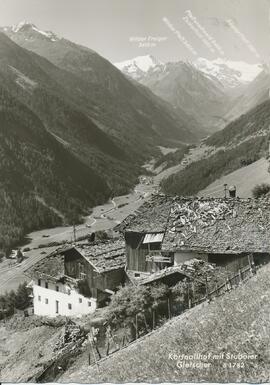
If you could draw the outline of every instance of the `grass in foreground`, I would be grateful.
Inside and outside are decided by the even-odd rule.
[[[270,355],[268,347],[270,346],[270,325],[269,321],[270,305],[270,286],[269,282],[270,264],[260,270],[257,275],[242,286],[209,304],[203,304],[180,316],[165,325],[157,331],[99,363],[99,370],[95,367],[89,367],[86,362],[79,365],[75,364],[57,381],[68,382],[94,383],[101,382],[169,382],[173,381],[184,382],[202,381],[221,382],[268,382],[270,378]],[[209,359],[195,359],[185,360],[189,364],[207,365],[203,368],[179,368],[177,363],[184,361],[180,359],[170,359],[172,353],[190,355],[212,355]],[[231,354],[247,354],[255,356],[255,358],[245,359],[218,359],[219,354]],[[217,355],[216,359],[213,359],[213,355]]]

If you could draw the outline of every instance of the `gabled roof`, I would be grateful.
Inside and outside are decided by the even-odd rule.
[[[125,241],[120,239],[103,242],[99,242],[93,245],[89,244],[80,244],[76,246],[76,250],[100,273],[124,267],[125,265]]]
[[[118,239],[116,240],[101,241],[93,244],[86,243],[88,244],[78,243],[77,245],[62,247],[56,250],[49,255],[44,257],[33,266],[27,270],[27,274],[31,277],[49,279],[54,280],[58,280],[64,277],[65,272],[64,265],[64,254],[76,249],[94,268],[98,272],[100,273],[124,267],[125,265],[125,244],[123,240]]]
[[[33,278],[42,278],[50,280],[57,280],[63,277],[64,275],[64,256],[58,253],[58,249],[50,254],[46,256],[45,256],[39,261],[28,269],[26,272],[27,275]]]
[[[176,198],[171,207],[170,217],[162,246],[162,250],[182,250],[186,249],[197,250],[214,253],[266,252],[270,252],[270,205],[267,200],[241,199],[223,199],[211,198],[207,199],[195,198]]]
[[[130,276],[131,281],[136,285],[146,285],[151,283],[157,282],[165,278],[165,277],[169,277],[175,275],[181,276],[184,279],[190,279],[191,275],[189,274],[180,267],[182,266],[174,266],[164,269],[160,270],[154,273],[148,274],[143,274],[138,278],[134,278]],[[128,271],[127,274],[129,275]]]
[[[167,224],[171,203],[172,198],[162,195],[158,195],[150,200],[145,202],[135,213],[128,216],[121,224],[117,226],[117,230],[122,232],[127,231],[139,232],[144,233],[161,233],[165,231]]]
[[[127,221],[123,227],[123,231],[137,231],[143,233],[153,233],[164,232],[165,234],[162,243],[162,250],[167,252],[171,251],[194,250],[203,252],[216,253],[270,252],[270,202],[269,198],[260,199],[218,198],[205,198],[191,197],[187,198],[179,197],[170,197],[162,195],[154,196],[154,197],[140,208],[135,216]]]

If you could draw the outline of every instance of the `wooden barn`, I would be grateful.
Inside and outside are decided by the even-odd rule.
[[[165,252],[173,252],[175,265],[180,264],[189,259],[198,258],[220,266],[226,267],[229,271],[237,271],[243,267],[253,263],[259,264],[269,262],[270,258],[270,207],[268,202],[261,200],[230,198],[226,199],[214,198],[183,198],[177,197],[172,200],[170,216],[161,249]]]
[[[124,233],[126,245],[127,263],[127,270],[138,277],[172,266],[178,266],[191,259],[201,259],[225,268],[230,271],[235,272],[243,267],[253,263],[258,264],[270,262],[270,205],[268,199],[262,200],[231,198],[224,199],[220,198],[196,198],[170,197],[162,195],[157,195],[147,202],[133,215],[128,217],[121,225],[120,231]]]
[[[156,205],[153,207],[150,202],[143,205],[139,210],[136,216],[129,217],[127,220],[128,224],[124,231],[126,250],[126,267],[128,272],[136,277],[152,273],[173,265],[173,260],[171,256],[161,253],[161,247],[165,233],[167,223],[170,209],[169,201],[167,205],[162,198],[160,207],[156,201]]]
[[[64,265],[65,275],[77,279],[80,292],[85,295],[96,298],[98,306],[102,306],[108,298],[120,285],[124,284],[126,279],[125,268],[126,259],[125,256],[125,243],[121,240],[114,241],[98,243],[95,245],[81,244],[62,251],[64,258]]]

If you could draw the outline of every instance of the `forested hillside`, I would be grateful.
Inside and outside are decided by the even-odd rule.
[[[130,155],[124,146],[110,135],[97,126],[84,110],[87,103],[85,94],[91,94],[91,90],[85,86],[83,82],[64,70],[58,68],[45,59],[18,46],[3,34],[0,34],[0,76],[1,82],[10,93],[27,106],[40,118],[47,130],[54,134],[56,139],[63,144],[86,164],[92,168],[107,182],[111,189],[117,193],[124,193],[133,186],[140,171],[140,165],[144,160],[145,156],[135,150]]]
[[[1,214],[0,219],[0,249],[8,249],[10,245],[22,239],[26,232],[44,227],[54,226],[63,223],[77,221],[83,213],[93,205],[109,197],[110,191],[104,181],[89,167],[83,163],[69,151],[47,131],[41,121],[25,106],[14,98],[1,86],[0,91],[0,207]]]
[[[225,128],[209,137],[204,143],[209,146],[213,146],[218,150],[214,154],[190,164],[184,169],[178,173],[172,175],[162,183],[162,188],[166,193],[173,194],[194,195],[220,177],[249,164],[263,157],[268,155],[268,145],[270,137],[270,102],[267,101],[252,110],[238,119],[231,123]]]

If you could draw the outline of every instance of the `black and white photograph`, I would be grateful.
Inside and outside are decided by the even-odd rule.
[[[270,384],[270,0],[0,0],[0,384],[48,383],[53,384],[161,384],[165,383]]]

